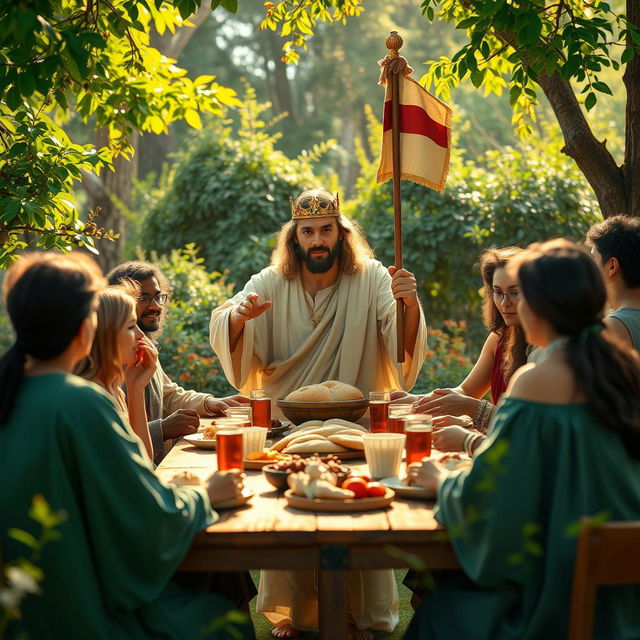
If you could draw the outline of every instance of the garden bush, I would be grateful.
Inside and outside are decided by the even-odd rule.
[[[600,219],[598,206],[582,174],[560,151],[560,137],[549,135],[544,140],[515,149],[511,148],[488,152],[478,162],[462,161],[460,153],[454,153],[446,189],[442,194],[407,181],[402,182],[402,209],[404,265],[416,275],[428,322],[438,324],[449,318],[468,320],[475,345],[485,336],[480,324],[481,279],[478,271],[473,268],[481,251],[488,246],[523,245],[559,236],[581,240],[589,226]],[[350,215],[361,223],[378,258],[387,265],[394,264],[392,183],[376,184],[377,160],[370,162],[361,151],[359,155],[362,174],[358,181],[356,198],[347,205]],[[370,148],[378,147],[379,125],[372,119]]]
[[[267,265],[275,242],[275,234],[290,217],[289,197],[319,184],[312,171],[312,164],[332,145],[331,141],[293,159],[273,147],[280,136],[267,133],[267,125],[259,116],[270,105],[257,103],[253,92],[248,89],[248,95],[239,111],[240,123],[237,131],[233,133],[230,125],[214,121],[204,131],[191,135],[188,148],[177,154],[175,167],[166,193],[155,202],[141,224],[140,239],[142,246],[164,254],[193,242],[198,244],[209,271],[229,271],[229,282],[241,288],[250,276]]]
[[[208,272],[195,246],[191,244],[180,250],[174,250],[164,257],[151,252],[149,259],[156,264],[170,283],[173,291],[167,310],[164,330],[158,341],[160,349],[160,360],[164,370],[170,378],[185,388],[211,393],[219,397],[237,393],[226,380],[218,361],[209,344],[209,322],[211,310],[224,302],[231,294],[231,288],[219,272]]]

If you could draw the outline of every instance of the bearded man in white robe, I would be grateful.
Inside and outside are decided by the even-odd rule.
[[[426,354],[426,325],[418,299],[415,277],[405,269],[386,268],[373,258],[373,253],[358,227],[340,213],[338,198],[323,190],[304,191],[292,204],[292,219],[283,226],[269,267],[254,275],[241,292],[213,311],[210,326],[210,341],[231,384],[244,393],[256,388],[265,388],[272,399],[282,398],[299,387],[329,380],[337,380],[358,387],[365,395],[372,390],[410,389],[414,384]],[[275,624],[273,635],[277,637],[296,637],[301,629],[308,630],[317,627],[317,596],[316,573],[309,571],[262,571],[257,609]],[[398,621],[398,594],[392,570],[350,572],[349,595],[352,637],[365,638],[372,637],[368,629],[392,631]],[[404,327],[405,363],[396,363],[396,302],[399,298],[405,302]]]
[[[270,266],[253,276],[241,291],[211,313],[210,340],[229,382],[243,393],[258,388],[265,388],[272,399],[282,398],[299,387],[329,380],[337,380],[357,387],[366,395],[373,390],[412,389],[426,354],[426,326],[417,295],[416,281],[413,274],[404,269],[386,268],[372,257],[373,253],[357,226],[340,214],[338,200],[325,191],[305,191],[292,205],[292,219],[283,226]],[[403,364],[396,363],[396,299],[405,300],[404,322],[405,360]]]

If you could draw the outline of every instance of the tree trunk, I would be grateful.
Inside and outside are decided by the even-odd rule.
[[[93,176],[93,181],[88,177],[83,180],[83,185],[88,194],[91,210],[99,210],[95,219],[97,225],[106,229],[115,231],[121,235],[116,241],[104,240],[96,240],[96,244],[99,254],[96,259],[105,273],[122,261],[123,251],[126,238],[126,217],[120,207],[128,209],[131,203],[131,186],[136,175],[137,161],[135,153],[131,161],[119,156],[114,161],[114,172],[103,167],[98,179]],[[102,128],[97,131],[97,147],[108,145],[108,129]],[[131,136],[131,142],[135,149],[138,134],[134,132]]]
[[[266,57],[273,63],[272,76],[274,81],[272,101],[274,112],[278,115],[285,112],[289,114],[289,128],[295,125],[297,121],[293,103],[292,94],[289,80],[287,74],[287,66],[282,62],[281,58],[283,54],[279,39],[276,33],[266,29],[264,33],[267,40],[267,46]]]
[[[538,81],[551,105],[562,130],[565,142],[563,152],[573,158],[593,189],[605,218],[618,214],[627,213],[627,197],[623,172],[606,147],[606,141],[598,141],[591,130],[582,110],[570,85],[556,72],[550,76],[543,74],[539,76]]]
[[[619,214],[631,214],[628,208],[627,188],[623,169],[616,164],[615,160],[606,147],[606,141],[598,141],[592,131],[570,84],[557,71],[550,75],[542,72],[536,80],[549,101],[563,133],[565,145],[562,151],[574,160],[594,191],[604,218]],[[516,50],[514,35],[509,33],[495,33],[499,38]],[[629,4],[634,4],[637,0],[629,0]]]
[[[623,168],[626,187],[627,203],[626,214],[640,217],[640,53],[636,52],[632,59],[627,62],[623,79],[627,95],[625,122],[625,156]],[[636,0],[627,0],[627,21],[640,29],[640,2]],[[629,35],[627,35],[627,46],[631,47],[632,41]]]

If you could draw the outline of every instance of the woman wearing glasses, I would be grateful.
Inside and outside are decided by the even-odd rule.
[[[462,383],[457,387],[449,389],[436,389],[419,400],[415,412],[434,414],[434,446],[441,451],[455,451],[466,450],[470,455],[481,442],[481,435],[466,428],[472,426],[484,433],[494,408],[505,389],[513,372],[527,360],[527,346],[517,312],[519,293],[517,282],[508,272],[506,266],[511,258],[522,251],[516,247],[507,247],[501,249],[489,248],[480,255],[479,266],[484,283],[485,299],[483,314],[486,327],[490,331],[476,364]],[[491,389],[492,404],[481,398]]]
[[[118,287],[107,287],[98,294],[98,324],[95,338],[89,355],[76,369],[77,374],[101,386],[114,397],[126,424],[129,423],[136,434],[142,441],[149,456],[153,460],[153,449],[147,420],[144,397],[145,388],[155,371],[158,357],[157,351],[151,342],[137,326],[136,301],[138,294],[138,287],[130,281]],[[122,387],[124,383],[127,388],[126,398]]]

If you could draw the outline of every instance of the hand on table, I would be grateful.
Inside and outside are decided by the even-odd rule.
[[[203,407],[206,413],[205,415],[212,416],[220,416],[224,415],[229,406],[225,401],[221,399],[217,399],[213,396],[207,396],[204,402]]]
[[[437,415],[433,417],[432,421],[434,430],[444,427],[453,426],[459,426],[470,430],[473,426],[473,420],[468,416]]]
[[[414,274],[404,269],[398,269],[394,266],[391,266],[387,269],[392,277],[391,284],[392,295],[397,299],[402,299],[407,307],[415,307],[418,303],[417,284]]]
[[[443,452],[457,452],[462,451],[462,446],[465,438],[470,431],[460,426],[446,426],[434,430],[432,434],[432,446],[436,449]]]
[[[402,390],[397,390],[390,393],[390,402],[393,404],[402,404],[415,403],[420,400],[421,396],[415,395]]]
[[[454,389],[436,389],[422,397],[414,409],[415,413],[424,413],[441,416],[444,415],[456,416],[465,415],[473,415],[476,409],[478,403],[477,399],[465,395]]]
[[[412,463],[408,469],[408,478],[410,484],[426,488],[435,493],[441,480],[447,473],[445,468],[437,462],[425,459],[420,462]]]
[[[172,439],[195,433],[199,427],[200,421],[198,413],[194,410],[190,409],[180,409],[161,420],[163,436],[164,439]]]
[[[235,498],[241,498],[243,490],[245,474],[236,469],[224,471],[216,471],[207,479],[206,484],[210,502],[213,504],[218,503]]]
[[[250,404],[250,398],[242,395],[237,394],[235,395],[221,398],[221,400],[229,406],[227,407],[239,407],[246,406]]]
[[[268,301],[261,303],[258,294],[254,293],[249,293],[246,298],[234,307],[231,313],[231,319],[234,321],[239,321],[243,323],[247,321],[258,317],[261,315],[272,306],[272,302]]]

